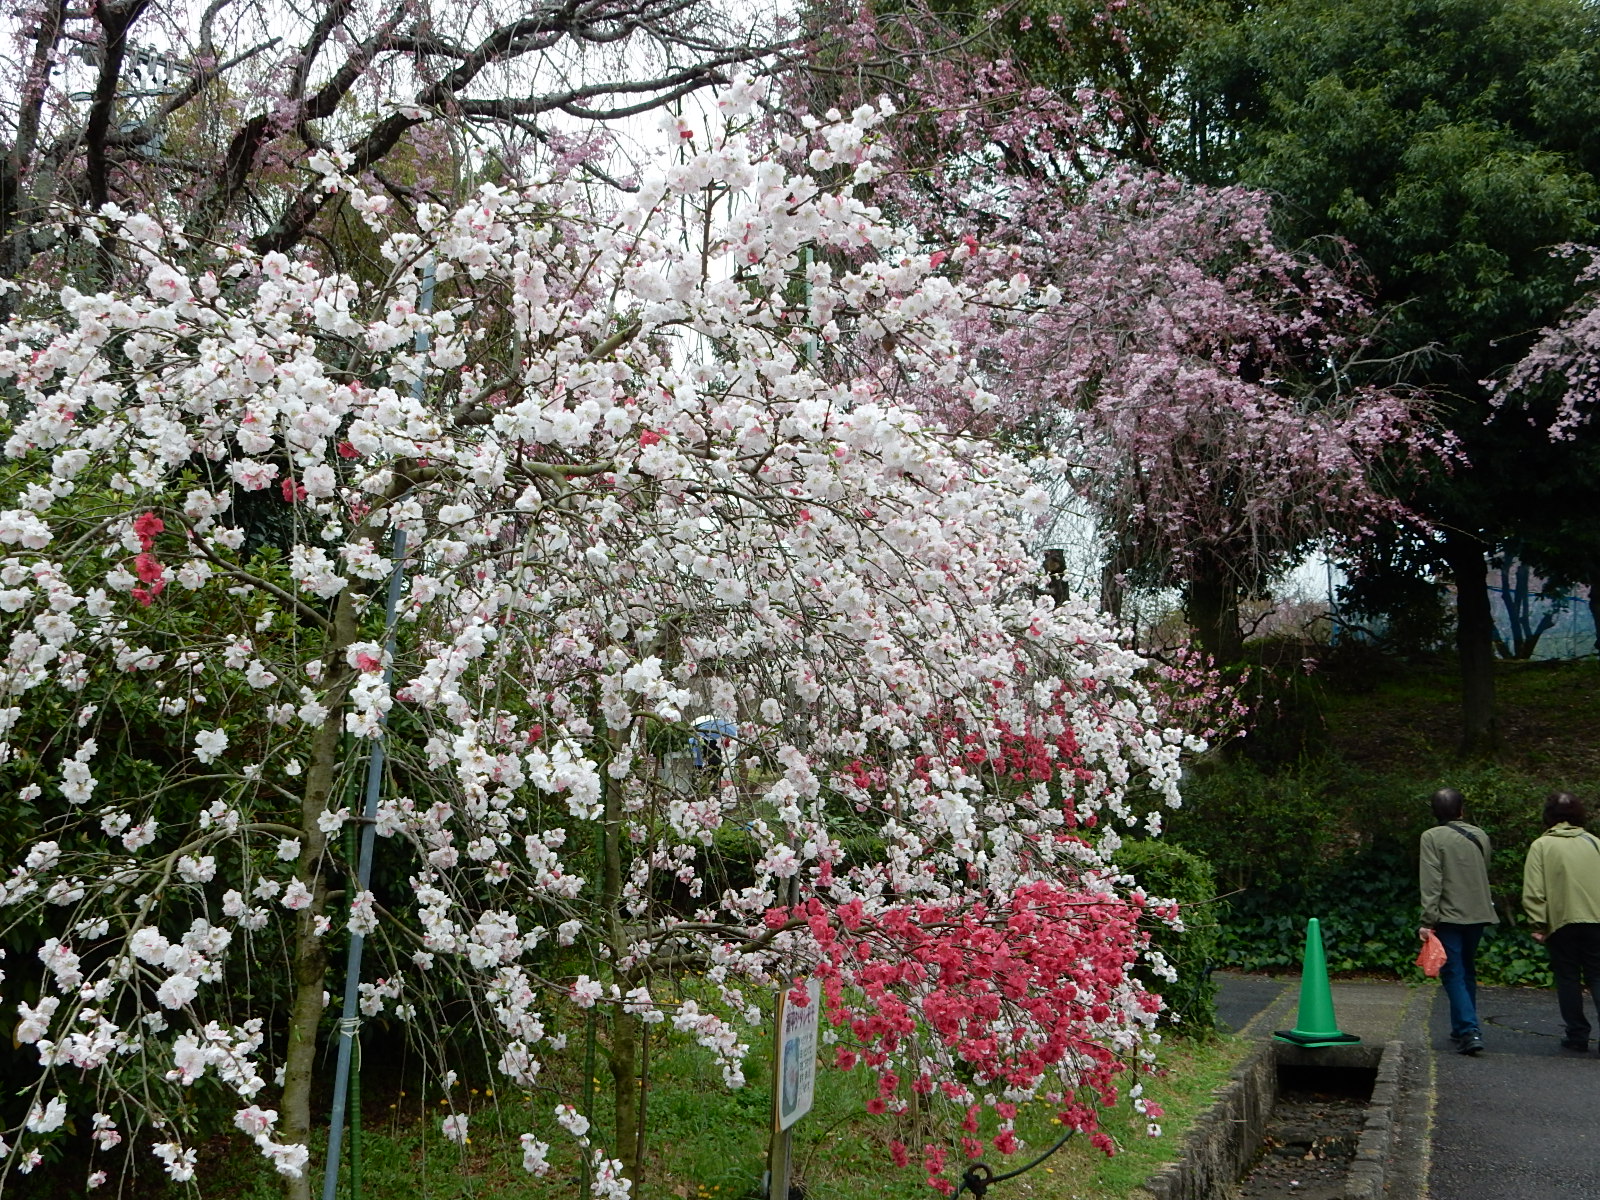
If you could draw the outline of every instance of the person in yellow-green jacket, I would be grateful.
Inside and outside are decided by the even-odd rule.
[[[1591,1026],[1584,1012],[1583,992],[1588,990],[1600,1013],[1600,841],[1583,828],[1587,815],[1583,803],[1570,793],[1556,792],[1547,797],[1543,812],[1544,833],[1531,845],[1524,866],[1523,906],[1536,940],[1543,942],[1548,950],[1565,1034],[1560,1046],[1567,1051],[1587,1053]]]
[[[1451,1036],[1460,1054],[1476,1055],[1485,1050],[1476,1009],[1475,955],[1486,926],[1498,923],[1490,890],[1487,868],[1492,852],[1487,833],[1463,820],[1464,797],[1458,789],[1442,788],[1429,801],[1437,824],[1422,834],[1419,855],[1419,876],[1422,917],[1421,936],[1432,930],[1447,953],[1439,978],[1450,1004]]]

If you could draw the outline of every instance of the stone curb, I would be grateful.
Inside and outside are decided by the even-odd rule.
[[[1278,1064],[1320,1062],[1330,1066],[1376,1066],[1377,1076],[1343,1194],[1347,1200],[1379,1200],[1383,1196],[1391,1151],[1394,1114],[1401,1095],[1404,1043],[1391,1040],[1379,1050],[1365,1046],[1340,1047],[1332,1051],[1306,1051],[1269,1040],[1258,1041],[1234,1070],[1233,1078],[1214,1092],[1214,1101],[1186,1132],[1177,1161],[1166,1164],[1146,1181],[1138,1195],[1155,1200],[1228,1200],[1235,1192],[1241,1175],[1258,1153],[1277,1095]]]
[[[1394,1114],[1400,1095],[1405,1053],[1404,1042],[1390,1040],[1384,1048],[1372,1094],[1366,1113],[1365,1125],[1348,1178],[1346,1193],[1347,1200],[1379,1200],[1385,1192],[1387,1168],[1391,1155]]]
[[[1165,1165],[1143,1185],[1144,1195],[1159,1200],[1221,1200],[1230,1195],[1259,1147],[1277,1094],[1276,1053],[1271,1041],[1257,1042],[1235,1069],[1232,1080],[1213,1091],[1214,1101],[1196,1120],[1185,1134],[1178,1159]]]

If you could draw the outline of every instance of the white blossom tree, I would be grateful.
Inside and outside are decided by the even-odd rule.
[[[24,991],[17,1034],[42,1067],[0,1149],[0,1183],[34,1169],[74,1111],[93,1140],[90,1185],[155,1157],[174,1180],[192,1179],[197,1157],[183,1095],[202,1081],[232,1098],[236,1127],[307,1197],[313,1074],[328,1016],[330,943],[360,931],[382,957],[362,987],[361,1012],[425,1023],[441,990],[471,1006],[488,1062],[528,1092],[567,1035],[552,1033],[552,1007],[604,1010],[617,1100],[605,1146],[571,1096],[555,1096],[558,1122],[592,1154],[600,1194],[624,1195],[638,1168],[636,1038],[663,1021],[701,1042],[736,1087],[762,993],[806,970],[822,975],[842,1066],[862,1057],[890,1110],[931,1095],[994,1108],[1000,1150],[1016,1149],[1010,1104],[1045,1094],[1082,1130],[1152,1030],[1161,1005],[1129,978],[1153,904],[1106,865],[1115,829],[1172,802],[1182,744],[1136,678],[1141,665],[1093,610],[1040,596],[1026,546],[1047,501],[1017,461],[884,401],[884,343],[893,334],[895,386],[972,392],[956,331],[980,307],[1033,304],[1026,278],[973,286],[951,279],[854,192],[876,172],[873,105],[819,123],[809,161],[845,176],[828,190],[745,133],[756,89],[744,80],[722,93],[711,129],[665,120],[662,168],[631,195],[588,191],[575,173],[481,192],[459,212],[421,206],[415,231],[389,233],[387,282],[366,288],[303,257],[187,237],[178,225],[110,208],[75,221],[145,284],[124,294],[28,289],[0,346],[11,410],[0,489],[3,776],[42,832],[0,887],[0,929],[37,932],[38,954],[5,964]],[[369,747],[381,739],[390,763],[374,825],[398,878],[363,891],[343,843]],[[735,730],[723,768],[676,780],[650,753],[706,716]],[[312,164],[380,232],[388,208],[327,152]],[[449,1090],[443,1133],[464,1142],[473,1111]],[[714,843],[733,832],[744,878],[722,875]],[[550,1146],[529,1128],[523,1166],[545,1172]],[[846,855],[844,830],[865,827],[882,852]],[[398,571],[403,587],[391,631],[382,592]],[[251,997],[274,986],[284,998],[281,1022]],[[942,1149],[922,1163],[947,1188]]]
[[[252,0],[123,0],[82,7],[55,0],[17,0],[0,18],[8,51],[0,60],[0,279],[48,278],[73,269],[106,271],[113,264],[87,252],[56,222],[61,204],[97,209],[107,202],[171,217],[190,237],[248,241],[255,250],[289,252],[309,237],[328,251],[327,193],[301,167],[305,156],[336,142],[347,147],[353,171],[400,204],[453,197],[473,162],[491,158],[513,167],[552,161],[581,162],[594,174],[611,127],[725,81],[739,65],[767,65],[788,45],[774,14],[694,0],[560,0],[556,2],[323,0],[288,6]]]

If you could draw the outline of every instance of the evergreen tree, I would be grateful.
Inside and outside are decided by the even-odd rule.
[[[1403,499],[1430,526],[1421,560],[1444,567],[1456,586],[1458,643],[1464,682],[1463,750],[1476,754],[1494,749],[1492,614],[1485,585],[1486,555],[1514,539],[1555,575],[1581,572],[1581,548],[1561,533],[1560,512],[1592,507],[1595,497],[1582,466],[1593,457],[1592,432],[1561,441],[1547,436],[1552,412],[1535,404],[1496,409],[1492,387],[1573,300],[1574,262],[1551,251],[1592,237],[1600,214],[1600,87],[1600,15],[1578,0],[1275,0],[1250,7],[1195,47],[1188,74],[1193,88],[1189,169],[1214,182],[1240,182],[1276,193],[1282,233],[1340,257],[1353,251],[1370,274],[1374,299],[1385,316],[1376,357],[1390,377],[1425,387],[1455,441],[1456,457],[1405,483]]]

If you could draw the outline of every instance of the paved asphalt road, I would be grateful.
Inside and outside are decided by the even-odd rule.
[[[1448,1006],[1441,995],[1433,1006],[1431,1033],[1436,1056],[1436,1094],[1428,1200],[1594,1200],[1600,1196],[1600,1057],[1593,1049],[1584,1057],[1560,1051],[1561,1024],[1552,990],[1481,988],[1478,1008],[1488,1051],[1474,1058],[1455,1054],[1449,1040]]]
[[[1257,1014],[1282,995],[1286,986],[1285,980],[1268,976],[1227,974],[1215,976],[1219,981],[1216,1003],[1218,1025],[1234,1033],[1242,1030]]]

